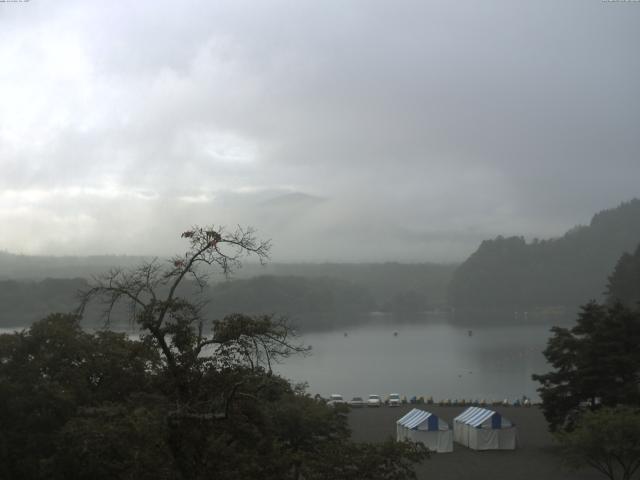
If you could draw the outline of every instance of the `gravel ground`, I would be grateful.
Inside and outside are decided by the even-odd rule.
[[[497,480],[551,480],[562,479],[579,480],[604,479],[603,475],[589,468],[578,471],[571,471],[562,465],[562,461],[558,454],[558,449],[547,429],[546,421],[538,408],[494,407],[504,416],[516,424],[518,431],[518,448],[514,451],[474,451],[454,442],[454,453],[434,454],[416,469],[419,479],[440,480],[478,480],[482,479]],[[349,415],[349,422],[354,440],[372,442],[381,441],[390,436],[395,437],[395,421],[415,406],[406,405],[395,408],[388,407],[352,409]],[[466,407],[443,407],[432,405],[419,405],[415,407],[430,411],[451,424],[454,417],[463,411]]]

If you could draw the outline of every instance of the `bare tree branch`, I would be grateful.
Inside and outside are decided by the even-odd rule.
[[[187,370],[197,379],[202,377],[206,368],[223,368],[248,366],[251,370],[262,368],[271,373],[274,362],[294,354],[308,352],[308,348],[294,342],[290,326],[283,320],[271,316],[251,317],[244,315],[233,315],[214,323],[210,335],[204,331],[203,308],[207,302],[181,297],[181,288],[187,278],[192,278],[201,295],[207,285],[208,269],[216,268],[227,277],[240,266],[242,258],[252,254],[263,264],[268,257],[271,242],[258,240],[253,229],[238,227],[231,232],[222,227],[201,227],[195,226],[181,234],[188,244],[185,254],[171,258],[168,262],[160,262],[155,258],[129,270],[114,269],[94,279],[90,288],[80,293],[79,313],[84,312],[88,304],[94,302],[102,304],[106,327],[113,321],[112,317],[120,304],[129,308],[131,322],[137,324],[155,344],[161,352],[167,367],[177,380]]]

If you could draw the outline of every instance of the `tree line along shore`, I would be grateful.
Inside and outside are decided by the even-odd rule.
[[[500,237],[482,242],[477,251],[461,264],[443,264],[429,263],[403,264],[390,262],[375,264],[269,264],[265,266],[248,263],[229,280],[220,275],[213,276],[206,292],[211,301],[206,306],[208,314],[221,317],[231,312],[262,313],[269,312],[294,317],[302,330],[332,329],[347,324],[366,323],[369,312],[381,312],[393,315],[395,320],[437,311],[449,320],[474,323],[491,322],[567,322],[575,316],[577,306],[591,299],[603,301],[609,275],[623,256],[633,257],[640,243],[640,200],[636,199],[596,214],[589,225],[576,227],[557,239],[525,241],[523,237]],[[111,268],[127,268],[149,258],[108,256],[96,257],[31,257],[0,252],[0,301],[4,305],[0,315],[0,327],[17,327],[27,325],[53,311],[71,312],[77,303],[77,291],[84,289],[93,276]],[[199,293],[196,285],[186,282],[182,287],[183,294]],[[88,310],[86,322],[100,325],[99,317]],[[126,314],[115,313],[114,320],[121,319],[126,325]],[[632,304],[633,294],[620,292]],[[633,271],[619,272],[618,276],[633,275]]]

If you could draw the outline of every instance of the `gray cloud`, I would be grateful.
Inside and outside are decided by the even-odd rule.
[[[102,5],[79,1],[37,2],[0,5],[0,130],[0,219],[7,227],[0,232],[0,248],[29,253],[169,253],[180,246],[174,239],[182,227],[196,223],[252,224],[274,241],[274,260],[458,260],[471,253],[480,239],[500,234],[557,235],[596,212],[639,194],[640,58],[638,54],[640,9],[638,5],[580,1],[554,2],[461,1],[235,2],[140,2]]]

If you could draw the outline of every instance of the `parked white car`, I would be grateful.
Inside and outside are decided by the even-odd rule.
[[[392,393],[388,395],[387,404],[392,407],[398,407],[402,404],[400,394],[396,393]]]
[[[334,405],[341,404],[345,404],[345,402],[342,395],[340,394],[331,394],[328,401],[327,400],[327,405],[336,406]]]
[[[371,394],[368,398],[367,405],[369,407],[379,407],[383,404],[382,403],[380,396],[375,394]]]

